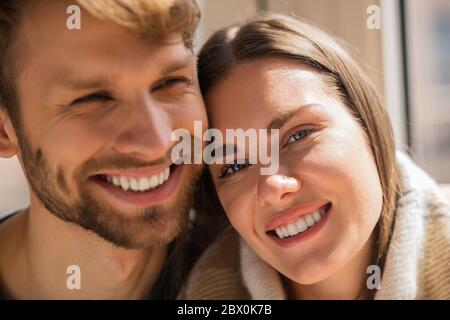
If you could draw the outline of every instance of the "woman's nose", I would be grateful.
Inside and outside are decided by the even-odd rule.
[[[301,188],[301,183],[298,179],[294,177],[290,177],[285,175],[275,174],[276,175],[261,176],[259,182],[258,199],[260,206],[267,204],[275,205],[283,203],[289,195],[298,192]]]

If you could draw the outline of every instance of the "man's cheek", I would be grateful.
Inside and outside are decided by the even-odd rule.
[[[206,128],[208,125],[208,119],[206,113],[206,108],[203,103],[203,100],[199,99],[195,99],[194,101],[182,108],[176,113],[176,117],[174,117],[174,114],[169,114],[169,116],[172,120],[180,125],[184,126],[184,128],[188,128],[193,126],[194,121],[201,121]]]

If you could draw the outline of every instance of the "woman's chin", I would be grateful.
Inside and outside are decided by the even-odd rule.
[[[294,282],[300,285],[313,285],[318,283],[324,280],[328,277],[330,276],[330,272],[326,272],[329,270],[310,270],[312,271],[302,272],[299,274],[295,274],[290,277],[289,276],[289,280]]]
[[[335,262],[325,261],[317,261],[315,262],[305,263],[297,266],[291,270],[286,270],[286,272],[283,272],[284,276],[291,281],[300,285],[313,285],[323,281],[335,274],[339,268]]]

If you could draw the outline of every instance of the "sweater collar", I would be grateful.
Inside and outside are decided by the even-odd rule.
[[[435,181],[411,161],[411,159],[398,151],[397,155],[397,165],[400,175],[400,196],[397,202],[397,207],[395,215],[395,223],[388,250],[382,278],[381,286],[374,299],[421,299],[421,283],[422,263],[426,242],[426,218],[432,215],[448,214],[448,204]]]

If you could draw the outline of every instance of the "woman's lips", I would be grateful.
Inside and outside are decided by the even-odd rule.
[[[321,231],[321,230],[327,222],[333,210],[332,211],[333,206],[329,203],[326,208],[326,210],[319,220],[309,227],[304,231],[294,235],[284,238],[280,238],[275,232],[271,231],[267,232],[268,237],[281,247],[286,248],[291,247],[308,240],[312,238]]]
[[[306,203],[292,207],[289,209],[281,212],[277,214],[269,220],[265,227],[266,232],[275,230],[275,229],[287,224],[293,223],[297,220],[303,216],[322,210],[327,206],[331,205],[331,203],[327,201],[322,201],[318,202]]]

